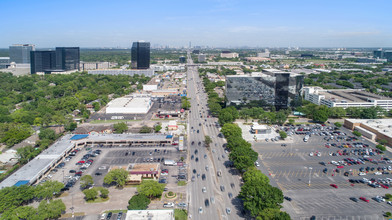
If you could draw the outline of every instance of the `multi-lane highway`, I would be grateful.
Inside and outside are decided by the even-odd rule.
[[[189,53],[188,54],[187,93],[189,99],[190,97],[191,107],[188,117],[188,140],[189,144],[188,157],[190,161],[190,171],[189,178],[193,179],[188,185],[189,216],[193,219],[242,219],[241,214],[242,207],[239,199],[235,199],[240,190],[240,179],[235,170],[230,168],[226,168],[225,164],[228,160],[228,155],[222,146],[226,141],[222,138],[218,137],[219,129],[216,125],[218,120],[212,117],[208,117],[207,96],[203,88],[202,82],[199,76],[197,66],[192,66],[193,62]],[[212,140],[209,148],[206,147],[204,141],[206,135],[210,136]]]

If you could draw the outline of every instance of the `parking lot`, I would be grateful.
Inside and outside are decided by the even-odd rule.
[[[312,215],[320,219],[380,219],[384,211],[390,211],[392,206],[384,202],[375,200],[375,196],[383,196],[392,190],[388,187],[391,182],[386,178],[392,178],[391,169],[392,161],[386,160],[392,158],[392,154],[388,152],[384,155],[378,154],[374,147],[375,145],[361,138],[354,140],[351,132],[346,129],[335,130],[334,127],[322,126],[306,128],[297,126],[290,129],[284,128],[288,133],[292,133],[292,142],[259,142],[254,144],[254,148],[259,154],[261,168],[271,179],[271,183],[281,188],[285,196],[289,196],[293,200],[284,202],[284,209],[290,214],[293,219],[309,219]],[[360,201],[359,197],[365,197],[370,202]],[[306,135],[310,136],[307,142],[303,141]],[[357,202],[350,200],[351,196],[359,200]]]
[[[90,175],[93,177],[95,186],[102,186],[104,177],[107,173],[110,166],[117,165],[127,165],[131,163],[160,163],[160,169],[167,169],[167,174],[166,172],[160,175],[160,180],[165,179],[167,191],[179,192],[183,194],[178,202],[184,202],[186,197],[185,194],[185,188],[180,190],[177,184],[179,174],[187,173],[187,166],[164,166],[164,160],[172,160],[177,161],[182,157],[186,158],[186,153],[177,151],[175,147],[150,146],[140,147],[131,147],[133,148],[116,146],[108,147],[96,147],[87,146],[83,147],[80,147],[78,152],[74,156],[70,156],[69,159],[65,159],[63,167],[58,167],[56,172],[52,172],[43,180],[56,180],[69,186],[67,190],[70,194],[80,193],[81,191],[79,180],[82,175]],[[162,208],[163,202],[165,201],[164,198],[160,204],[152,203],[151,206],[155,208]],[[81,161],[86,154],[90,154],[89,158],[85,160],[87,162],[77,165],[77,163]],[[86,165],[88,160],[94,160],[90,165]],[[123,199],[127,200],[133,195],[130,195]],[[101,153],[96,153],[98,149]],[[185,181],[187,180],[185,175]]]

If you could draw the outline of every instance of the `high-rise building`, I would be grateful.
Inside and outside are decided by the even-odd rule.
[[[387,59],[388,62],[392,62],[392,50],[384,50],[381,49],[377,50],[373,52],[373,56],[374,58]]]
[[[181,63],[185,63],[186,62],[186,58],[183,56],[182,55],[179,59],[180,64]]]
[[[4,69],[8,67],[10,64],[10,57],[0,57],[0,69]]]
[[[56,52],[54,51],[31,51],[30,54],[30,58],[31,74],[35,74],[40,72],[49,73],[53,70],[56,69]]]
[[[264,70],[264,72],[259,72],[248,75],[234,75],[226,76],[226,93],[227,105],[234,104],[240,104],[252,101],[259,101],[261,105],[269,106],[275,106],[276,109],[283,109],[288,107],[291,101],[300,97],[304,81],[303,75],[275,70]]]
[[[34,51],[35,49],[35,45],[29,44],[15,44],[11,46],[9,46],[9,48],[10,62],[14,62],[17,64],[26,64],[30,63],[30,51]]]
[[[131,64],[132,68],[137,69],[148,69],[150,65],[150,42],[147,42],[139,41],[133,43],[131,51]]]
[[[56,47],[56,68],[60,70],[66,71],[73,70],[79,70],[80,60],[80,51],[79,47]]]

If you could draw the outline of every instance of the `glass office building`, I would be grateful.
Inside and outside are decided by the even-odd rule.
[[[148,69],[150,66],[150,43],[148,42],[144,42],[140,41],[138,42],[134,42],[132,46],[131,53],[131,65],[133,69]]]
[[[29,64],[30,62],[30,51],[34,51],[35,50],[35,46],[30,44],[15,44],[11,46],[9,46],[9,50],[10,62],[14,62],[17,64]]]
[[[283,109],[288,107],[293,99],[299,98],[303,85],[303,76],[298,74],[291,74],[287,72],[267,72],[261,73],[253,73],[250,75],[234,75],[226,76],[226,95],[227,105],[245,103],[251,101],[261,101],[266,105],[270,105],[275,106],[276,109]]]
[[[31,69],[31,74],[35,74],[39,72],[49,73],[54,69],[56,68],[56,52],[54,51],[31,51],[30,54],[31,61],[30,65]]]
[[[59,70],[67,71],[72,70],[79,70],[80,60],[80,51],[79,47],[56,47],[56,68]]]

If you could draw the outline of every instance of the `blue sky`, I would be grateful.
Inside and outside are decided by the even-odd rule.
[[[38,48],[61,46],[100,47],[130,47],[132,41],[143,40],[149,41],[153,44],[176,46],[187,46],[189,41],[194,45],[203,45],[219,47],[255,46],[264,47],[285,47],[289,46],[312,47],[392,47],[392,14],[390,10],[392,6],[392,0],[331,0],[325,1],[315,0],[207,0],[67,0],[0,0],[0,47],[4,48],[16,43],[34,43]]]

